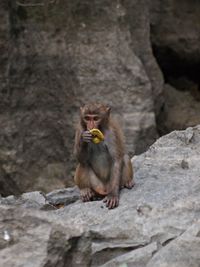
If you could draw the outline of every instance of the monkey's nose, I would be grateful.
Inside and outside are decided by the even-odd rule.
[[[88,130],[91,130],[95,128],[95,127],[94,123],[90,123],[88,126]]]

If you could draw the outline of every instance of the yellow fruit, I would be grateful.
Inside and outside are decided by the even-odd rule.
[[[91,130],[90,131],[90,132],[93,136],[93,140],[92,138],[93,143],[97,144],[104,140],[104,136],[102,132],[98,129],[93,129]]]

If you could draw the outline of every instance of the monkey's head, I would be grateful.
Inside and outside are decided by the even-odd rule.
[[[89,103],[91,104],[87,104],[80,108],[81,116],[81,123],[85,130],[90,130],[95,128],[100,129],[106,128],[106,125],[107,127],[109,121],[110,113],[111,108],[103,104],[99,103]]]

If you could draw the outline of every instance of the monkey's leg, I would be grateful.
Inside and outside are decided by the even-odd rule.
[[[133,169],[131,161],[128,155],[125,155],[124,158],[122,173],[122,177],[121,186],[122,188],[125,187],[129,189],[131,189],[134,185],[133,173]]]
[[[104,199],[103,201],[109,209],[112,209],[118,206],[119,204],[119,194],[121,179],[122,171],[122,167],[123,161],[119,159],[118,159],[114,161],[111,172],[109,184],[109,191],[107,195]]]
[[[92,199],[95,195],[94,191],[91,189],[90,176],[91,176],[89,167],[79,164],[76,169],[75,175],[74,179],[77,186],[79,187],[82,201],[84,202],[92,200]]]

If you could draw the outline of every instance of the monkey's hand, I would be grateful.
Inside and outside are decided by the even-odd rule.
[[[82,141],[88,143],[90,143],[92,141],[93,137],[91,133],[89,132],[91,131],[85,131],[83,132],[81,138],[82,136]]]
[[[117,194],[109,193],[103,200],[104,203],[106,203],[106,207],[109,207],[107,208],[112,209],[118,206],[119,204],[119,194]]]

